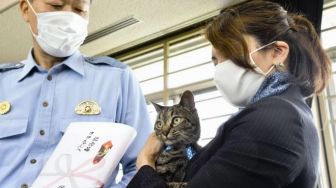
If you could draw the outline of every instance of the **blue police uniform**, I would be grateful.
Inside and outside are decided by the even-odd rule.
[[[29,187],[37,177],[46,161],[52,153],[70,122],[83,121],[117,122],[126,124],[136,129],[138,134],[134,141],[120,162],[123,167],[123,178],[117,185],[115,180],[118,170],[114,171],[106,187],[125,187],[136,172],[135,162],[138,153],[145,142],[152,129],[144,98],[137,82],[129,67],[109,57],[90,58],[83,55],[78,51],[60,63],[47,70],[36,64],[31,51],[28,58],[20,63],[0,65],[0,104],[6,107],[5,103],[10,104],[10,109],[0,115],[0,152],[1,156],[0,165],[0,187],[12,188],[19,187]],[[83,115],[75,112],[75,108],[83,101],[95,101],[101,109],[101,113],[93,115]]]

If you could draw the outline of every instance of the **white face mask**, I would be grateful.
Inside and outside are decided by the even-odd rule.
[[[266,73],[261,70],[255,63],[252,57],[252,54],[271,44],[275,43],[275,41],[254,50],[249,54],[251,63],[254,67],[254,71],[250,70],[240,67],[233,62],[229,59],[223,62],[216,65],[215,70],[214,76],[214,80],[219,91],[221,92],[224,99],[228,101],[234,105],[238,107],[243,107],[247,105],[252,99],[258,90],[268,74],[273,70],[274,66],[271,67]]]
[[[216,65],[215,70],[214,76],[214,80],[218,89],[221,93],[225,100],[229,102],[238,107],[243,107],[247,105],[251,100],[253,96],[254,96],[264,80],[265,80],[265,76],[256,72],[242,68],[235,64],[229,59],[225,61]]]
[[[32,32],[32,33],[40,47],[47,53],[55,57],[66,57],[70,56],[76,52],[84,41],[88,33],[87,30],[88,21],[80,16],[72,12],[64,11],[45,12],[41,13],[36,13],[29,1],[30,0],[26,0],[30,7],[33,11],[37,18],[37,27],[38,33],[37,35]]]

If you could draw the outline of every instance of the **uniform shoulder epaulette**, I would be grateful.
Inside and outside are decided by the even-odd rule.
[[[0,64],[0,72],[9,71],[9,70],[18,69],[24,67],[24,64],[22,63],[7,63],[5,64]]]
[[[126,69],[128,66],[126,64],[122,63],[119,61],[111,57],[106,56],[103,56],[99,57],[85,57],[85,60],[89,63],[96,65],[108,65],[114,67],[116,67],[122,69]]]

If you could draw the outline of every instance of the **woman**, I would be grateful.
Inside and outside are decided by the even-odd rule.
[[[216,187],[225,188],[315,188],[318,175],[318,138],[311,111],[304,99],[323,90],[327,84],[330,74],[330,61],[322,48],[318,37],[311,23],[302,16],[288,14],[279,4],[263,1],[250,1],[224,9],[221,13],[205,30],[205,36],[213,46],[213,59],[215,66],[214,80],[225,99],[242,108],[240,112],[231,118],[219,129],[216,137],[189,161],[186,180],[187,186],[191,188],[197,187],[204,188]],[[155,135],[151,135],[139,156],[137,162],[139,171],[127,187],[132,188],[160,188],[167,187],[164,181],[155,172],[155,159],[162,146]]]

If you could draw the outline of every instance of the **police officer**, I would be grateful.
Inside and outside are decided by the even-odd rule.
[[[105,187],[125,187],[135,173],[135,161],[138,153],[149,134],[151,127],[145,101],[139,86],[130,69],[125,65],[109,57],[102,57],[94,58],[84,57],[78,50],[87,35],[87,29],[89,14],[90,0],[20,0],[20,8],[23,19],[27,22],[33,37],[33,48],[29,51],[27,59],[15,64],[3,64],[0,68],[0,165],[0,187],[13,188],[27,188],[32,184],[39,174],[46,161],[52,153],[70,122],[81,121],[118,122],[134,127],[138,133],[136,138],[120,162],[123,168],[123,176],[121,182],[116,184],[115,179],[118,169],[115,170]]]

